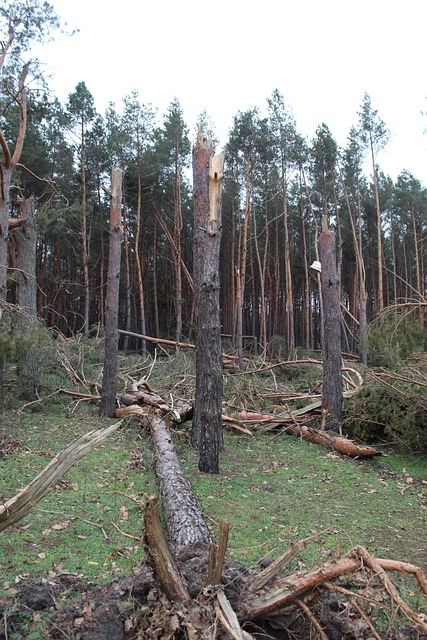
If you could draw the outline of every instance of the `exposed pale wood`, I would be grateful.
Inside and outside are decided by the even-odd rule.
[[[58,392],[67,395],[69,395],[78,399],[84,399],[91,400],[95,402],[99,402],[100,400],[100,395],[82,393],[75,391],[63,389],[59,389]]]
[[[219,534],[217,543],[211,543],[209,549],[209,557],[206,581],[205,580],[206,585],[217,585],[221,584],[223,566],[228,542],[229,532],[229,523],[225,520],[221,520]]]
[[[306,539],[298,542],[291,546],[284,554],[274,561],[264,570],[256,575],[249,587],[252,592],[254,592],[260,589],[265,585],[286,566],[298,555],[302,552],[308,543],[309,539]]]
[[[37,502],[43,498],[48,492],[68,470],[72,466],[120,427],[123,421],[121,421],[102,429],[85,434],[70,444],[53,458],[53,459],[37,477],[28,485],[22,489],[11,499],[0,505],[0,532],[26,516]]]
[[[217,594],[217,599],[221,610],[224,617],[220,616],[221,621],[225,628],[235,640],[241,640],[248,639],[252,636],[248,634],[243,635],[241,627],[236,614],[227,598],[222,590],[219,590]]]
[[[160,519],[158,498],[152,495],[146,502],[144,517],[144,545],[148,553],[154,568],[156,575],[160,581],[167,597],[173,602],[188,601],[190,598],[185,581],[176,564],[170,548]]]
[[[149,342],[157,343],[182,348],[196,349],[195,344],[179,342],[165,339],[157,338],[150,336],[133,332],[118,329],[118,333],[121,335],[126,335],[137,338],[145,340]]]

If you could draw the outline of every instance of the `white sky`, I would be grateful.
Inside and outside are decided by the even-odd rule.
[[[401,170],[408,169],[426,185],[427,181],[427,118],[420,113],[427,110],[427,1],[423,0],[260,0],[217,0],[213,2],[197,0],[50,0],[70,28],[81,30],[71,38],[60,36],[38,53],[54,76],[51,85],[63,103],[79,81],[84,81],[94,97],[97,110],[102,114],[110,100],[120,109],[123,96],[137,89],[142,102],[151,103],[163,114],[174,97],[179,99],[191,132],[201,110],[207,110],[224,145],[235,114],[254,106],[265,109],[266,100],[277,87],[294,114],[299,131],[311,140],[317,126],[325,121],[339,145],[345,145],[350,126],[358,123],[358,113],[365,91],[371,96],[372,104],[391,131],[392,140],[378,158],[382,170],[395,179]]]

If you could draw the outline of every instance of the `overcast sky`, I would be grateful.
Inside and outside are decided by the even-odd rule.
[[[372,104],[391,131],[391,141],[378,158],[381,168],[395,179],[401,170],[407,169],[427,185],[427,119],[421,112],[427,110],[427,39],[425,33],[427,18],[427,0],[374,0],[243,0],[121,0],[115,3],[104,0],[50,0],[69,27],[81,30],[72,37],[58,36],[38,54],[54,77],[51,85],[63,103],[79,81],[84,81],[94,97],[97,110],[102,114],[110,100],[120,109],[123,96],[137,89],[143,102],[151,103],[163,114],[174,97],[178,97],[191,132],[201,110],[206,109],[215,125],[221,141],[225,143],[234,115],[255,105],[264,111],[267,99],[277,87],[294,115],[300,132],[311,140],[317,126],[325,122],[340,145],[345,145],[350,126],[358,123],[358,113],[365,91],[371,96]]]

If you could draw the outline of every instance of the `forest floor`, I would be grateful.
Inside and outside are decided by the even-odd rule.
[[[220,475],[206,476],[197,471],[197,455],[187,446],[191,425],[185,423],[174,433],[178,456],[215,538],[220,520],[226,518],[231,525],[227,557],[255,569],[280,555],[296,541],[312,538],[303,554],[294,560],[291,570],[327,560],[339,549],[344,552],[358,544],[367,548],[374,556],[414,563],[427,572],[427,457],[420,454],[402,456],[389,445],[381,444],[382,456],[365,460],[350,459],[277,431],[255,432],[250,436],[226,429]],[[119,431],[75,465],[27,517],[0,534],[0,612],[4,615],[0,638],[37,640],[55,631],[54,615],[83,593],[89,603],[92,589],[116,581],[127,600],[129,592],[123,581],[133,580],[133,595],[141,584],[140,567],[145,554],[140,540],[143,524],[141,507],[137,502],[156,491],[150,439],[134,417],[125,421]],[[111,422],[99,419],[95,405],[57,395],[22,410],[11,409],[3,415],[0,430],[0,502],[9,498],[39,473],[59,450],[79,436]],[[152,383],[159,390],[187,396],[192,383],[192,374],[166,363]],[[258,397],[259,381],[248,378],[237,394],[229,379],[225,386],[229,404],[240,407],[243,396],[252,410],[267,410]],[[427,608],[412,581],[399,575],[397,581],[402,594],[415,607]],[[277,391],[277,374],[269,380]]]

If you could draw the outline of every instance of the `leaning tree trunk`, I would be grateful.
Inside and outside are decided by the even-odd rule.
[[[118,319],[120,272],[122,229],[121,211],[122,191],[122,172],[118,169],[112,169],[112,176],[110,222],[110,238],[106,301],[105,340],[105,350],[102,391],[101,396],[100,415],[112,417],[114,413],[116,401],[118,341]]]
[[[214,156],[212,144],[201,127],[193,153],[194,197],[194,250],[193,259],[196,330],[196,379],[195,410],[191,440],[192,446],[199,449],[199,471],[218,474],[219,470],[219,452],[223,445],[222,428],[222,408],[223,382],[221,332],[219,300],[219,255],[221,236],[221,192],[223,173],[224,153]]]
[[[322,270],[321,274],[322,284],[323,314],[324,323],[323,336],[323,376],[322,409],[324,429],[328,430],[341,432],[342,414],[342,363],[341,340],[341,317],[338,291],[339,283],[336,264],[335,232],[328,230],[321,233],[321,258]]]

